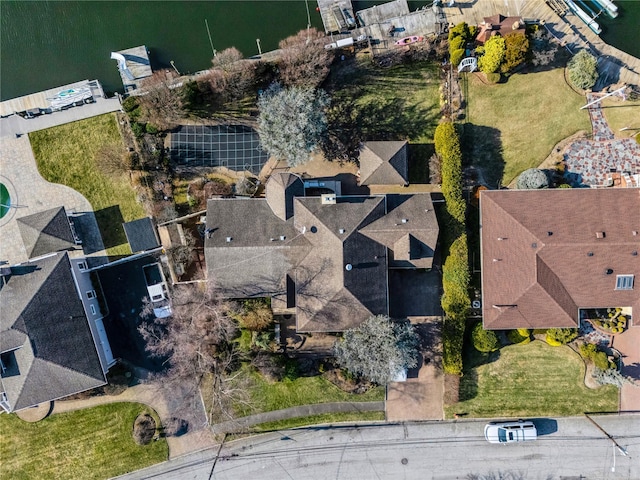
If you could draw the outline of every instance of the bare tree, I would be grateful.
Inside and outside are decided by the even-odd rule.
[[[121,143],[103,145],[95,154],[95,160],[97,165],[100,170],[108,175],[120,175],[127,172],[132,169],[133,164],[131,155],[129,154]]]
[[[151,122],[162,129],[167,129],[173,127],[184,114],[184,107],[181,93],[181,89],[176,81],[177,74],[170,70],[161,70],[154,73],[140,82],[140,88],[144,91],[138,98],[143,111],[143,115],[146,121]]]
[[[323,82],[329,72],[329,68],[334,58],[334,52],[327,50],[323,47],[327,42],[326,36],[314,28],[302,31],[281,41],[279,45],[281,53],[278,63],[281,81],[287,86],[295,86],[315,88]]]
[[[172,298],[172,316],[143,322],[138,329],[146,343],[146,349],[151,355],[166,359],[168,368],[157,377],[162,387],[181,392],[185,401],[182,407],[185,412],[199,411],[201,394],[211,414],[218,418],[233,419],[233,406],[238,403],[249,403],[245,388],[240,380],[240,370],[234,372],[237,361],[232,341],[236,333],[237,325],[230,316],[232,305],[227,301],[222,299],[213,288],[200,285],[180,285],[174,290]],[[153,306],[148,303],[141,315],[148,319]]]
[[[222,70],[226,70],[233,69],[233,65],[237,62],[243,59],[243,55],[238,49],[234,47],[230,47],[217,53],[211,61],[213,68]]]

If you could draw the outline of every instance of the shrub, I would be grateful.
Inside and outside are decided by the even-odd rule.
[[[517,189],[540,189],[549,188],[550,184],[548,176],[544,170],[539,169],[535,168],[530,168],[521,173],[517,180],[516,185]]]
[[[506,47],[504,38],[497,36],[493,36],[486,41],[484,47],[485,47],[484,54],[479,60],[479,67],[482,72],[487,73],[492,73],[498,71],[504,59]]]
[[[273,322],[273,313],[269,304],[263,301],[255,300],[248,300],[243,303],[242,311],[235,317],[243,328],[253,331],[261,331],[267,329]]]
[[[513,32],[504,36],[505,44],[505,51],[504,60],[500,68],[503,73],[506,73],[511,71],[525,61],[530,48],[528,37],[522,32]]]
[[[466,42],[466,41],[465,37],[460,36],[456,36],[450,40],[449,43],[449,49],[452,55],[455,51],[462,49],[463,50],[464,50]],[[452,59],[452,63],[454,63],[453,61]]]
[[[456,319],[449,317],[445,317],[443,327],[442,337],[443,347],[443,369],[446,374],[461,375],[463,370],[462,352],[465,326],[465,321],[462,319]]]
[[[594,344],[588,343],[584,343],[579,346],[579,352],[582,357],[591,361],[597,352],[597,346]]]
[[[552,344],[548,341],[551,339],[553,341],[563,345],[568,343],[575,339],[578,335],[577,329],[567,328],[552,328],[547,330],[547,343]]]
[[[466,22],[461,22],[450,29],[448,35],[449,43],[457,37],[461,37],[466,40],[471,37],[469,27]],[[477,35],[477,28],[475,32]]]
[[[516,330],[511,330],[507,332],[507,336],[508,340],[514,344],[524,345],[530,343],[531,341],[530,335],[528,329],[518,329]]]
[[[495,351],[499,349],[500,343],[494,331],[484,329],[482,324],[478,323],[474,328],[472,332],[472,339],[474,347],[478,351],[487,353]]]
[[[454,124],[450,122],[445,122],[438,125],[435,132],[434,139],[436,152],[441,158],[442,192],[445,199],[447,212],[462,226],[465,222],[466,205],[462,193],[462,155],[459,137]]]
[[[128,113],[133,111],[134,110],[139,107],[139,104],[135,96],[128,96],[122,103],[122,107],[124,111]]]
[[[451,52],[450,56],[450,60],[451,64],[455,66],[459,65],[465,56],[465,50],[463,49],[458,49]]]
[[[137,122],[132,122],[131,125],[131,130],[135,137],[139,138],[143,136],[146,131],[146,124]]]
[[[146,133],[153,134],[157,134],[159,130],[157,126],[151,123],[147,123],[145,128],[146,132]]]
[[[545,339],[546,343],[547,343],[551,346],[562,346],[562,343],[548,336]]]
[[[494,84],[499,83],[501,79],[501,74],[499,73],[486,73],[485,75],[488,82]]]
[[[156,423],[152,416],[146,413],[138,416],[134,422],[133,433],[134,441],[139,445],[146,445],[150,443],[155,435],[156,429]]]
[[[471,303],[468,291],[470,277],[468,263],[468,256],[467,235],[463,234],[454,241],[451,246],[443,267],[442,284],[443,282],[443,295],[441,299],[441,305],[446,315],[458,320],[465,320],[471,307]]]
[[[570,82],[577,88],[584,89],[588,89],[594,86],[598,79],[597,64],[597,58],[585,50],[581,50],[569,60],[567,66]]]
[[[600,385],[614,385],[620,389],[625,383],[636,385],[637,383],[630,377],[622,375],[622,373],[615,369],[610,369],[602,370],[598,368],[594,368],[592,376],[596,382]]]
[[[606,353],[602,351],[596,351],[593,356],[592,359],[594,363],[595,367],[601,370],[607,370],[615,366],[609,361]]]

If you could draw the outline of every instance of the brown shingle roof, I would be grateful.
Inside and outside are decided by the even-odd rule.
[[[616,275],[628,274],[640,277],[640,189],[611,190],[603,189],[561,189],[538,191],[483,191],[480,196],[481,220],[483,307],[484,327],[490,329],[569,327],[578,326],[578,308],[632,307],[632,315],[640,315],[640,295],[637,279],[633,290],[616,290]]]
[[[407,141],[374,141],[365,143],[360,156],[360,183],[364,185],[373,185],[394,184],[405,185],[408,181],[408,170]]]

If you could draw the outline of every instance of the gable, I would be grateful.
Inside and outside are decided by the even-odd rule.
[[[35,258],[53,252],[71,249],[75,247],[75,242],[64,207],[59,207],[53,209],[18,218],[17,223],[27,254],[28,258]]]

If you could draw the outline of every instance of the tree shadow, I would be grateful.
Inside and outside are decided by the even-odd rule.
[[[103,244],[106,249],[114,247],[128,242],[122,225],[124,221],[119,205],[114,205],[94,212],[102,237]]]
[[[410,144],[408,149],[409,177],[409,184],[425,184],[429,183],[429,159],[435,152],[435,148],[434,144]]]
[[[460,380],[460,394],[459,392],[460,401],[470,400],[476,397],[478,392],[478,374],[477,367],[497,361],[500,357],[500,350],[492,352],[480,352],[474,348],[471,336],[475,323],[468,323],[465,330],[465,337],[463,345],[463,364],[464,366],[463,375]]]
[[[477,182],[492,187],[500,185],[504,174],[505,163],[503,155],[503,148],[500,130],[492,127],[477,125],[467,122],[464,126],[464,130],[462,138],[463,164],[467,166],[473,166],[477,171]]]

